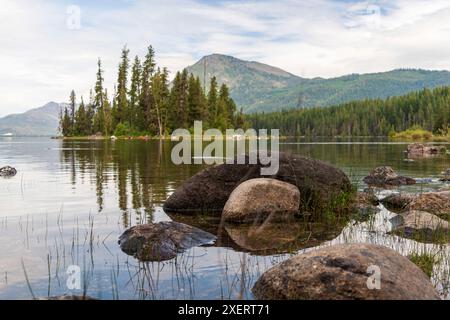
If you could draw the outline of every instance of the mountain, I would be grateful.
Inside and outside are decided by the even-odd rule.
[[[18,114],[13,114],[0,118],[0,135],[7,133],[13,133],[14,135],[33,136],[47,136],[56,135],[59,124],[59,116],[61,109],[68,105],[63,103],[50,102],[43,106],[30,110],[24,113]]]
[[[450,85],[450,71],[432,71],[417,69],[398,69],[386,72],[366,74],[353,74],[329,79],[319,78],[308,79],[297,76],[278,68],[252,61],[245,61],[229,56],[214,54],[202,58],[194,65],[187,67],[188,72],[192,72],[195,76],[199,76],[202,82],[206,72],[206,79],[216,76],[218,82],[227,84],[230,88],[231,95],[239,107],[248,113],[255,112],[267,112],[285,109],[306,108],[317,106],[329,106],[355,100],[379,98],[386,98],[392,96],[398,96],[425,88],[431,88]]]

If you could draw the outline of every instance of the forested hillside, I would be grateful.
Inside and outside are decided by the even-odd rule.
[[[400,69],[384,72],[365,74],[353,74],[330,79],[318,78],[309,79],[296,76],[278,68],[257,62],[241,60],[234,57],[216,54],[204,57],[195,64],[187,68],[189,73],[193,73],[202,82],[206,74],[206,88],[210,77],[216,77],[219,84],[224,83],[230,88],[231,96],[239,107],[246,113],[278,111],[282,110],[323,106],[331,106],[355,100],[385,98],[402,95],[425,88],[432,88],[450,85],[450,71],[433,71],[417,69]]]
[[[432,90],[426,89],[398,97],[392,97],[384,100],[380,99],[369,99],[351,102],[330,107],[321,107],[255,114],[246,117],[254,128],[279,128],[284,135],[330,136],[386,136],[393,131],[402,131],[414,126],[419,126],[424,129],[438,133],[447,133],[450,125],[450,87],[440,87]]]

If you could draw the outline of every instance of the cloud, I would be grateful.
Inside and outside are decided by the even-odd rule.
[[[156,50],[159,64],[167,67],[173,73],[194,62],[202,56],[211,53],[224,53],[244,59],[256,60],[276,66],[305,77],[331,77],[351,73],[376,72],[402,67],[411,67],[431,69],[450,69],[450,42],[446,41],[450,28],[450,3],[446,1],[407,0],[385,1],[311,1],[279,0],[215,1],[185,0],[149,1],[140,0],[92,1],[3,0],[0,17],[0,115],[24,111],[30,107],[42,105],[50,100],[65,101],[72,88],[86,97],[95,80],[96,58],[101,57],[104,64],[106,83],[111,93],[122,46],[126,43],[133,54],[144,55],[147,45],[152,44]],[[78,5],[81,10],[81,28],[75,31],[67,27],[69,5]]]

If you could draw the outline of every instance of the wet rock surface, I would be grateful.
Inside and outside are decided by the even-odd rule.
[[[369,185],[376,186],[393,186],[408,185],[412,185],[417,182],[413,179],[408,177],[402,176],[398,176],[392,168],[388,166],[382,166],[374,169],[362,180]]]
[[[17,170],[14,168],[9,166],[5,166],[5,167],[0,168],[0,177],[12,177],[16,175],[17,174]]]
[[[409,193],[396,193],[388,196],[380,200],[381,203],[389,210],[396,212],[400,212],[406,210],[407,207],[412,200],[417,197],[417,195]]]
[[[441,175],[443,176],[441,176],[440,181],[446,182],[450,182],[450,169],[448,169],[441,173]]]
[[[222,215],[224,221],[247,222],[266,219],[272,221],[282,220],[287,216],[294,215],[298,212],[300,204],[300,192],[296,186],[279,180],[263,178],[258,178],[245,181],[234,189],[225,205]]]
[[[447,218],[450,214],[450,191],[443,191],[439,192],[429,192],[420,194],[413,198],[409,204],[406,207],[407,210],[414,210],[425,211],[436,215],[440,217]]]
[[[357,192],[354,201],[353,208],[357,213],[360,218],[364,218],[376,213],[380,211],[378,207],[379,203],[378,199],[372,190],[373,189],[369,189],[362,192]]]
[[[216,236],[195,227],[172,221],[168,222],[163,222],[139,225],[127,229],[119,238],[119,244],[122,250],[129,255],[132,255],[140,261],[162,261],[169,260],[175,257],[180,253],[192,247],[209,244],[216,240]]]
[[[232,191],[243,182],[255,178],[272,178],[295,185],[300,191],[300,210],[319,210],[334,203],[335,199],[343,193],[351,192],[352,188],[349,178],[341,170],[321,161],[283,153],[279,153],[279,170],[277,174],[272,176],[261,176],[260,171],[262,164],[223,164],[209,167],[193,176],[175,191],[165,202],[164,207],[165,212],[177,212],[192,213],[205,212],[220,215]]]
[[[437,242],[444,239],[448,239],[449,231],[450,231],[448,222],[432,214],[422,211],[412,210],[407,212],[406,212],[399,216],[399,225],[392,231],[397,235],[408,238],[417,239],[430,242]]]
[[[334,299],[383,299],[387,300],[396,299],[404,300],[415,299],[422,299],[439,300],[439,295],[425,274],[415,265],[411,261],[392,250],[385,247],[369,244],[346,244],[327,247],[297,255],[266,271],[257,281],[252,290],[257,299],[319,299],[323,300]],[[381,273],[381,284],[380,289],[369,289],[367,284],[369,275],[368,270],[372,266],[378,266]]]

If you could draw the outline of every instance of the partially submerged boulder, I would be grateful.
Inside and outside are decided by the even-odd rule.
[[[214,235],[197,228],[184,224],[172,221],[168,222],[163,222],[139,225],[127,229],[119,238],[119,244],[121,248],[126,254],[131,255],[141,261],[159,261],[170,260],[189,248],[212,243],[216,238]]]
[[[353,208],[358,214],[359,218],[366,218],[373,214],[375,214],[379,212],[378,204],[379,206],[379,201],[375,194],[370,189],[363,192],[357,192],[353,206]]]
[[[440,181],[446,182],[450,182],[450,169],[448,169],[444,171],[441,173],[442,177],[441,175]]]
[[[232,191],[239,185],[245,181],[256,178],[272,178],[295,185],[300,191],[300,210],[315,210],[319,211],[327,207],[335,205],[337,198],[352,191],[352,186],[349,179],[341,170],[321,161],[284,153],[279,153],[279,168],[278,173],[272,176],[261,176],[260,171],[262,164],[223,164],[209,167],[193,176],[175,191],[165,202],[164,207],[165,212],[196,213],[203,212],[214,213],[220,215]]]
[[[17,170],[14,168],[9,166],[5,166],[5,167],[0,168],[0,177],[11,177],[16,175],[17,174]]]
[[[423,156],[436,155],[441,153],[445,153],[447,147],[443,146],[435,146],[427,144],[418,143],[408,144],[407,151],[408,155],[413,157],[418,156]]]
[[[388,196],[380,200],[381,203],[389,210],[396,212],[400,212],[404,211],[412,200],[417,197],[417,195],[409,193],[405,193],[401,192],[403,193],[395,193]]]
[[[417,182],[413,179],[408,177],[402,176],[398,176],[392,168],[388,166],[382,166],[374,169],[362,180],[369,185],[378,186],[390,186],[411,185]]]
[[[234,189],[225,205],[222,215],[224,221],[247,222],[257,220],[263,220],[268,218],[273,221],[281,219],[287,215],[293,216],[298,212],[300,204],[300,192],[296,186],[279,180],[264,178],[258,178],[245,181]]]
[[[319,245],[324,242],[331,240],[338,236],[344,227],[344,223],[331,226],[317,223],[313,224],[288,217],[281,222],[268,222],[239,224],[233,223],[225,223],[224,227],[229,237],[236,246],[234,250],[256,253],[259,255],[274,254],[279,254],[289,252],[294,252],[302,249]]]
[[[425,211],[437,215],[437,216],[447,218],[450,213],[450,191],[441,191],[439,192],[429,192],[420,194],[413,198],[406,207],[407,210],[414,210]]]
[[[346,299],[423,300],[423,299],[438,300],[439,295],[425,274],[407,258],[388,248],[364,243],[366,244],[346,244],[327,247],[297,255],[266,271],[257,281],[252,290],[257,299],[318,299],[323,300]],[[380,285],[378,288],[370,277],[377,269],[380,273]]]
[[[409,238],[425,241],[433,242],[445,239],[447,240],[450,231],[448,222],[434,215],[427,212],[415,210],[411,210],[399,216],[401,222],[393,231],[395,234]]]

